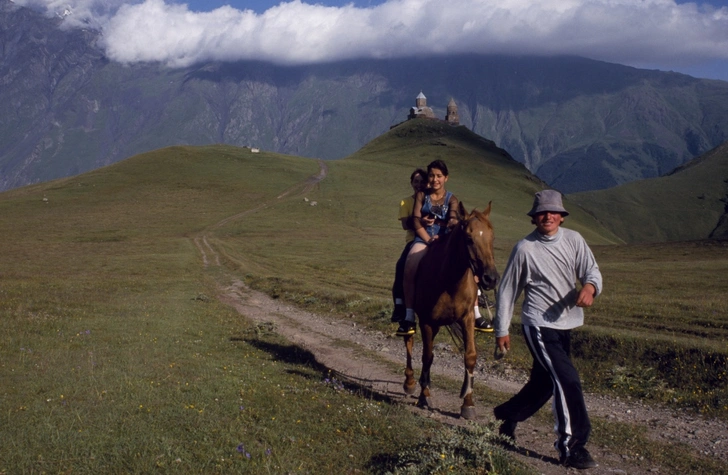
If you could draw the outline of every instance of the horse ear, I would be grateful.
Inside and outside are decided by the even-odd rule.
[[[483,212],[483,214],[487,217],[489,217],[491,211],[492,205],[492,201],[490,201],[487,207]]]
[[[458,208],[458,219],[460,220],[464,219],[467,214],[463,203],[462,201],[459,201]]]

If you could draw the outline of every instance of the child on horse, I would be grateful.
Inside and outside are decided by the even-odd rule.
[[[415,240],[414,221],[413,213],[415,200],[417,193],[426,189],[428,180],[428,174],[424,169],[418,168],[412,172],[410,179],[410,185],[413,190],[413,194],[401,200],[399,211],[399,219],[402,229],[406,231],[406,244],[396,264],[395,277],[392,289],[392,295],[394,303],[394,310],[391,318],[391,322],[398,323],[405,318],[404,291],[403,284],[405,263],[410,250]]]

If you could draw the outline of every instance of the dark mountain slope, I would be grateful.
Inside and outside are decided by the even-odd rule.
[[[566,192],[602,188],[662,174],[728,140],[728,83],[695,79],[684,75],[643,70],[575,57],[538,58],[534,57],[466,56],[349,61],[287,68],[259,62],[213,63],[172,70],[156,65],[121,65],[109,62],[95,45],[99,33],[85,30],[60,30],[59,20],[48,19],[6,0],[0,0],[0,112],[0,190],[94,169],[142,152],[172,145],[225,143],[308,157],[335,159],[345,157],[405,119],[420,89],[439,118],[444,117],[446,104],[452,97],[458,105],[462,125],[491,140],[548,183]]]
[[[590,210],[599,221],[627,242],[654,242],[711,239],[728,239],[728,141],[666,176],[629,183],[610,189],[568,195],[571,200]]]

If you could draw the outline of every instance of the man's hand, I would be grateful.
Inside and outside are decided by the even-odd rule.
[[[596,289],[593,284],[587,282],[583,287],[579,293],[576,304],[576,306],[581,307],[590,307],[594,301],[594,297],[596,293]]]
[[[510,349],[510,337],[511,336],[507,335],[502,337],[496,337],[496,345],[494,353],[494,358],[499,359],[505,356]]]

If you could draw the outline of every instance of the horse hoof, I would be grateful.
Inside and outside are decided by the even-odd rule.
[[[403,386],[403,391],[404,389],[405,394],[410,395],[414,394],[417,386],[416,385],[407,385],[406,382]]]
[[[473,406],[464,406],[460,408],[462,409],[460,414],[462,418],[467,420],[471,420],[475,419],[476,415],[475,407]]]
[[[431,399],[426,397],[425,398],[421,397],[420,397],[416,406],[422,409],[430,409],[432,406]]]

